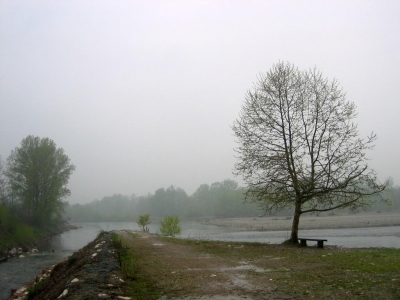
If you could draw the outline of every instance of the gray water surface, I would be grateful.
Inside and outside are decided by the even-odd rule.
[[[75,223],[79,228],[54,237],[49,241],[38,246],[39,253],[31,254],[26,254],[24,258],[14,258],[0,265],[0,300],[8,299],[11,289],[22,287],[31,281],[41,270],[49,267],[66,258],[95,239],[100,231],[123,230],[141,230],[135,222],[100,222],[98,223]],[[314,230],[299,230],[299,237],[311,237],[328,239],[327,246],[334,245],[345,247],[383,247],[400,248],[400,226],[382,227]],[[287,231],[260,232],[250,231],[235,232],[231,228],[215,226],[192,221],[181,222],[182,232],[180,237],[185,238],[243,242],[280,243],[289,238],[291,232]],[[149,225],[150,233],[157,233],[160,227],[156,222]]]

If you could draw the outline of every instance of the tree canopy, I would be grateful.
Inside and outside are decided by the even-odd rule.
[[[365,139],[360,138],[357,124],[353,121],[356,117],[356,107],[354,103],[346,100],[346,96],[336,80],[328,80],[317,70],[301,71],[289,63],[280,62],[273,66],[269,72],[260,75],[252,90],[247,92],[239,117],[232,127],[239,145],[236,149],[239,157],[235,166],[236,175],[242,175],[247,185],[246,197],[260,203],[267,212],[289,208],[294,208],[291,242],[297,242],[300,215],[309,212],[320,212],[346,207],[352,209],[370,204],[369,196],[379,193],[384,190],[386,184],[380,184],[374,171],[367,164],[366,151],[372,149],[377,136],[373,133]]]
[[[36,225],[49,221],[53,217],[61,212],[63,207],[63,199],[70,194],[67,184],[70,176],[76,167],[70,163],[70,160],[62,148],[57,148],[55,142],[48,138],[41,138],[33,136],[28,136],[22,140],[20,147],[16,147],[11,153],[7,161],[7,169],[6,173],[13,195],[22,207],[24,214],[28,221]]]

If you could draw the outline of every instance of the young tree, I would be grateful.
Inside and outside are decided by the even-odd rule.
[[[233,129],[239,144],[237,149],[238,161],[235,166],[236,175],[242,175],[247,185],[247,198],[260,203],[267,212],[289,208],[295,208],[290,241],[297,243],[299,222],[301,214],[309,212],[321,212],[346,207],[352,209],[370,204],[369,196],[379,193],[385,189],[386,184],[379,183],[373,170],[368,167],[365,152],[373,148],[376,137],[373,133],[365,139],[360,138],[357,126],[354,122],[356,115],[356,108],[354,103],[348,101],[336,80],[328,81],[318,70],[300,71],[291,64],[280,62],[264,75],[260,75],[253,91],[247,93],[239,118],[234,122]]]
[[[161,234],[167,236],[171,236],[173,237],[181,233],[180,221],[178,215],[173,215],[175,216],[166,216],[161,220],[160,225],[160,230]]]
[[[16,147],[8,158],[6,175],[8,178],[12,191],[20,202],[28,219],[36,225],[40,225],[51,220],[52,216],[57,215],[62,211],[63,207],[62,199],[71,194],[67,186],[70,175],[76,167],[70,163],[69,158],[65,155],[63,148],[57,148],[55,143],[51,139],[29,136],[22,140],[20,147]]]
[[[140,215],[139,217],[139,221],[136,223],[140,226],[141,226],[144,232],[149,232],[148,226],[151,223],[150,218],[150,214],[146,214],[144,215]]]

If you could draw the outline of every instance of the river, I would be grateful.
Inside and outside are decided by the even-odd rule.
[[[18,288],[28,283],[42,270],[64,259],[93,240],[101,230],[107,231],[116,230],[140,230],[135,222],[100,222],[98,223],[75,223],[79,229],[69,231],[55,237],[49,241],[38,246],[39,253],[28,254],[23,258],[14,258],[0,264],[0,300],[8,299],[11,288]],[[345,247],[381,247],[400,248],[400,226],[392,226],[390,227],[380,227],[337,229],[311,230],[300,230],[301,237],[318,237],[327,239],[326,246],[335,245]],[[290,231],[243,231],[237,232],[230,228],[203,224],[192,221],[181,222],[182,232],[180,237],[184,238],[218,240],[225,241],[243,241],[267,243],[280,243],[289,238]],[[158,224],[149,224],[150,233],[157,233],[159,228]]]

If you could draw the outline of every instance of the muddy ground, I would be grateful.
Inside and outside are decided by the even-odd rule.
[[[141,232],[119,232],[123,239],[123,244],[131,255],[126,261],[125,270],[128,275],[127,282],[131,288],[130,295],[135,299],[202,299],[220,299],[225,300],[250,299],[400,299],[400,272],[396,266],[400,264],[399,250],[347,249],[331,246],[323,248],[282,245],[271,245],[255,243],[237,243],[166,238]]]
[[[137,268],[138,276],[144,276],[149,281],[145,291],[140,291],[141,287],[136,288],[136,293],[146,293],[147,299],[152,298],[148,293],[149,289],[154,290],[154,299],[166,292],[173,299],[282,299],[294,299],[278,288],[273,279],[272,270],[277,270],[284,273],[287,267],[279,261],[279,257],[268,257],[261,267],[260,262],[255,262],[247,257],[224,258],[209,252],[201,252],[196,246],[176,243],[171,239],[164,239],[157,236],[141,232],[128,233],[122,231],[123,242],[133,253],[135,257],[142,258],[134,261]],[[240,250],[245,253],[248,246],[227,244],[223,251]],[[266,279],[257,275],[266,274],[266,264],[271,271],[271,277]],[[210,248],[214,244],[210,242]],[[214,249],[219,252],[219,248]]]

